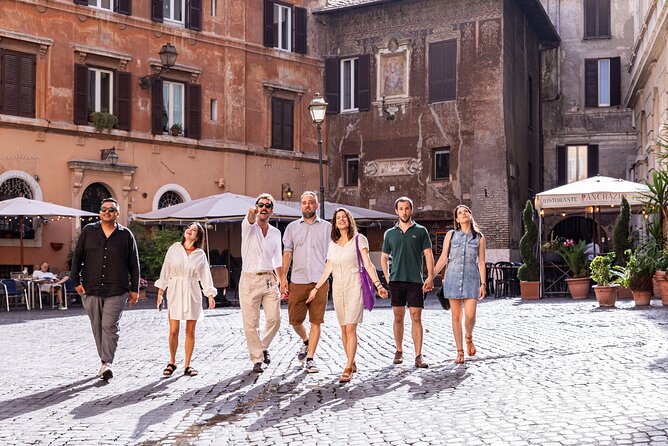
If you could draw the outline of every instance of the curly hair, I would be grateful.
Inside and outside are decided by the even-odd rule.
[[[350,211],[344,208],[337,208],[334,212],[331,223],[332,229],[331,234],[331,240],[337,243],[341,236],[340,230],[336,226],[337,213],[341,212],[345,213],[349,223],[348,238],[352,239],[358,232],[356,223]]]

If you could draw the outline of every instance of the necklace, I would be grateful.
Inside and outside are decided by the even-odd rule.
[[[184,249],[189,252],[191,252],[195,250],[196,248],[197,247],[193,246],[190,248],[188,248],[184,246]]]

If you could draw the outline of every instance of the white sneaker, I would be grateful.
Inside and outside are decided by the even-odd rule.
[[[308,344],[305,344],[303,342],[298,353],[297,357],[299,361],[303,363],[305,360],[307,356],[308,348]]]
[[[306,365],[304,369],[307,373],[315,373],[320,372],[318,368],[315,364],[314,360],[310,358],[306,360]]]
[[[107,381],[113,377],[113,373],[111,369],[109,364],[103,364],[100,370],[100,378],[103,380]]]

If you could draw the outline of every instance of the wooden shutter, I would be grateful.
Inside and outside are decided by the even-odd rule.
[[[265,47],[275,47],[273,25],[274,17],[274,2],[270,0],[264,0],[264,6],[263,41]]]
[[[88,6],[88,0],[74,0],[74,3],[80,5]]]
[[[620,57],[610,58],[610,106],[616,106],[621,105],[621,68]]]
[[[163,134],[163,81],[157,78],[152,80],[151,87],[151,131],[153,135]]]
[[[275,98],[272,98],[272,108],[271,112],[272,114],[271,118],[272,126],[272,135],[271,148],[281,148],[282,136],[281,132],[282,128],[281,122],[282,116],[282,106],[281,101]]]
[[[429,59],[428,62],[429,66],[428,73],[428,103],[442,101],[445,96],[444,91],[443,77],[444,69],[443,51],[444,42],[430,44],[428,54]]]
[[[3,50],[0,54],[0,64],[2,68],[0,71],[0,113],[31,118],[35,118],[35,91],[36,59],[35,55],[11,51],[7,50]]]
[[[335,57],[329,57],[325,59],[325,98],[328,103],[328,108],[327,113],[339,113],[340,110],[339,105],[339,77],[340,73],[339,68],[339,59]]]
[[[198,31],[202,31],[202,0],[189,0],[187,7],[187,27],[192,30]]]
[[[598,4],[597,25],[597,36],[602,37],[606,37],[611,36],[611,28],[610,23],[611,19],[610,0],[597,0]]]
[[[116,0],[116,12],[120,13],[121,14],[128,15],[128,16],[132,14],[132,0]]]
[[[587,176],[588,178],[599,174],[599,164],[598,147],[597,143],[588,145],[587,160]]]
[[[151,0],[151,17],[152,21],[157,22],[163,22],[163,0]]]
[[[567,172],[567,160],[566,145],[557,145],[557,186],[566,184]]]
[[[453,41],[444,42],[443,55],[443,82],[444,100],[456,100],[456,76],[457,54],[456,40],[451,40]]]
[[[357,90],[356,93],[356,103],[359,111],[367,111],[370,109],[371,97],[370,87],[371,83],[370,64],[370,54],[364,54],[358,57],[358,75],[356,81]]]
[[[196,84],[187,84],[186,107],[187,112],[185,132],[187,137],[195,139],[201,139],[201,86]]]
[[[292,101],[284,100],[282,102],[282,143],[281,148],[286,149],[292,149],[293,147],[294,114]]]
[[[598,59],[585,59],[585,107],[598,107]]]
[[[584,38],[594,37],[597,35],[596,31],[597,13],[596,15],[597,10],[596,5],[597,0],[584,0]]]
[[[131,130],[131,124],[131,74],[127,72],[114,72],[115,80],[115,104],[114,108],[118,121],[116,127],[121,130]]]
[[[85,65],[75,64],[74,69],[74,123],[78,125],[87,125],[89,121],[88,118],[88,69]]]
[[[303,54],[307,54],[307,10],[304,8],[296,7],[294,8],[295,24],[295,43],[294,48],[296,53]]]

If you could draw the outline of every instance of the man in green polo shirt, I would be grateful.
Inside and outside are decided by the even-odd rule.
[[[421,313],[424,306],[424,294],[433,288],[433,271],[434,263],[431,240],[426,228],[412,221],[413,201],[407,197],[400,197],[395,202],[395,211],[399,218],[398,224],[385,232],[381,260],[382,269],[389,286],[394,316],[393,328],[396,347],[394,364],[399,364],[403,362],[403,351],[404,319],[407,305],[408,306],[412,323],[411,330],[415,348],[415,367],[420,368],[427,368],[428,364],[423,361],[422,352],[423,329],[421,318]],[[427,276],[423,282],[423,259],[426,260]],[[389,265],[390,256],[392,256],[392,267],[390,272]]]

